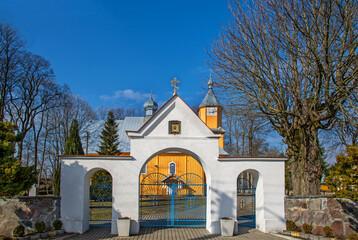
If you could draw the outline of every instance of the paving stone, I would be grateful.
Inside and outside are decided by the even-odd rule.
[[[127,237],[119,237],[110,233],[110,228],[92,228],[83,234],[78,234],[74,235],[69,239],[78,240],[96,240],[98,239],[115,240],[129,239],[138,240],[192,240],[206,239],[229,240],[227,239],[239,240],[243,239],[248,240],[279,240],[286,239],[271,234],[267,234],[263,233],[256,229],[241,227],[239,229],[239,234],[235,236],[231,237],[223,237],[220,235],[215,235],[211,234],[204,228],[171,228],[149,227],[144,227],[146,228],[141,228],[139,234]]]

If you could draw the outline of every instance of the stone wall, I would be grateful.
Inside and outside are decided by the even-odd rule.
[[[52,227],[53,220],[60,219],[60,197],[48,196],[39,196],[37,197],[26,197],[4,198],[0,198],[0,235],[10,236],[13,230],[17,225],[21,224],[25,227],[27,232],[32,231],[36,222],[40,221],[44,221],[48,228]]]
[[[331,227],[336,237],[346,236],[351,233],[358,232],[358,204],[352,200],[332,198],[325,196],[300,197],[298,196],[286,196],[285,203],[285,214],[286,220],[295,222],[296,226],[300,228],[305,223],[313,226],[313,233],[317,235],[322,235],[323,227],[327,226]]]

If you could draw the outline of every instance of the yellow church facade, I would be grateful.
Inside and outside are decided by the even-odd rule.
[[[166,176],[174,175],[177,177],[187,174],[194,174],[198,176],[206,182],[205,172],[199,162],[191,156],[184,153],[176,152],[166,152],[168,153],[163,153],[156,156],[149,161],[143,166],[140,177],[140,183],[148,175],[153,173],[162,174]],[[213,83],[211,79],[210,79],[208,84],[209,88],[208,92],[199,107],[198,112],[199,117],[206,125],[209,128],[215,133],[221,133],[221,137],[219,140],[219,146],[223,154],[226,154],[223,150],[224,146],[224,134],[225,132],[222,128],[222,108],[212,90]],[[147,113],[148,107],[156,105],[156,103],[150,99],[144,106]]]

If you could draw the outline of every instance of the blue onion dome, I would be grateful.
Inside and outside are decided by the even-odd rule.
[[[153,100],[152,95],[151,93],[150,96],[149,100],[146,101],[143,106],[144,107],[144,111],[145,110],[151,109],[155,111],[158,109],[158,104]]]

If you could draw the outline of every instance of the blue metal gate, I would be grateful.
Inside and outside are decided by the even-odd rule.
[[[256,222],[255,213],[256,215],[255,206],[255,190],[254,183],[248,179],[246,178],[238,178],[237,187],[237,215],[238,225],[240,225],[254,227],[256,226]]]
[[[89,214],[89,225],[92,227],[110,227],[112,218],[112,181],[111,177],[105,176],[99,176],[91,181],[90,186],[90,191]]]
[[[159,173],[151,173],[144,177],[140,184],[140,226],[160,226],[183,227],[206,227],[206,185],[204,180],[199,175],[191,173],[184,174],[178,177],[173,174],[169,176]]]

